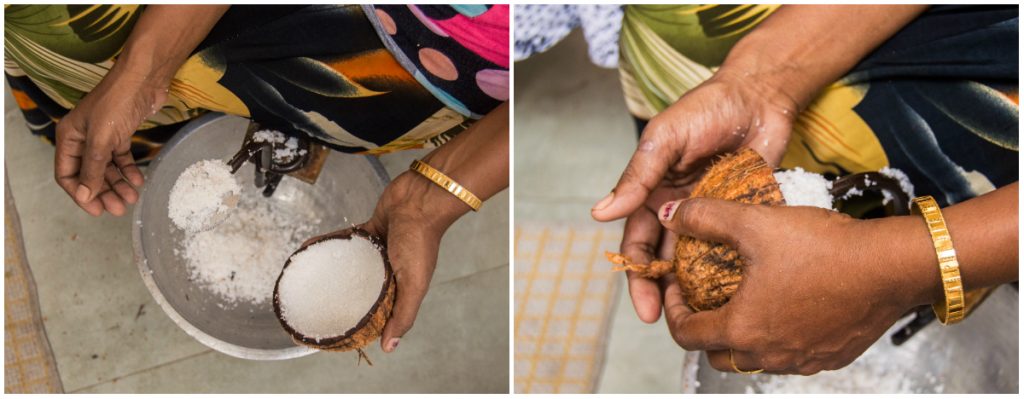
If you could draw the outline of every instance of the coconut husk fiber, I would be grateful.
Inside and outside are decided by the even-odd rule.
[[[380,295],[375,303],[363,318],[353,327],[339,335],[318,340],[304,335],[296,331],[286,322],[282,315],[277,286],[280,282],[284,272],[279,276],[275,289],[273,305],[275,313],[281,325],[291,336],[296,343],[326,351],[337,352],[358,351],[360,361],[364,359],[372,366],[371,362],[362,349],[380,337],[387,321],[390,317],[394,303],[397,288],[393,271],[387,256],[386,242],[358,227],[341,231],[331,236],[323,237],[300,248],[297,253],[317,243],[332,239],[351,239],[354,234],[368,239],[379,248],[385,268],[385,280],[382,286]],[[291,256],[285,266],[286,270],[291,261]]]
[[[620,254],[608,253],[609,261],[623,265],[615,269],[637,271],[642,277],[657,278],[674,271],[685,301],[695,311],[715,309],[725,304],[737,289],[742,277],[742,272],[746,261],[736,250],[724,244],[701,240],[686,235],[679,235],[673,260],[657,260],[649,264],[634,264]],[[751,149],[745,149],[735,153],[727,154],[714,162],[692,192],[690,198],[704,197],[735,201],[750,204],[784,205],[785,201],[773,174],[773,170],[758,153]]]

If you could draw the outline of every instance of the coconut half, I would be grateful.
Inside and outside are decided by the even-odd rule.
[[[299,249],[288,259],[275,285],[273,300],[275,314],[282,326],[297,343],[327,351],[358,351],[361,359],[366,357],[361,349],[380,336],[392,310],[396,289],[393,271],[388,260],[384,242],[359,228],[352,228],[317,240]]]

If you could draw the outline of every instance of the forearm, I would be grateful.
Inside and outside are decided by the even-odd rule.
[[[1018,280],[1018,183],[1014,183],[984,195],[946,208],[942,212],[957,255],[961,277],[965,290],[978,289]],[[886,241],[881,252],[893,255],[876,256],[876,263],[881,262],[878,269],[888,269],[894,278],[903,278],[902,284],[915,297],[914,302],[920,304],[931,303],[944,297],[935,250],[926,226],[920,215],[878,219],[870,222],[880,234],[875,236],[877,241]]]
[[[445,174],[484,201],[508,187],[509,183],[509,145],[508,102],[492,111],[465,131],[424,157],[423,161]],[[438,198],[439,212],[452,222],[470,210],[468,206],[443,189],[432,184],[431,195]]]
[[[115,66],[143,76],[160,86],[166,87],[180,67],[228,9],[230,5],[148,5],[144,11],[124,45],[124,49]]]
[[[718,74],[742,77],[749,81],[762,82],[765,87],[790,100],[798,111],[809,104],[820,90],[841,77],[872,51],[927,8],[923,5],[787,5],[781,7],[734,46],[721,67]]]

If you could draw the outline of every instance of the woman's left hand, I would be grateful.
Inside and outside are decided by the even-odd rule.
[[[671,334],[679,345],[688,350],[706,350],[711,366],[722,371],[735,371],[730,363],[730,349],[734,352],[735,366],[744,371],[763,369],[769,373],[811,375],[823,370],[835,370],[850,364],[914,306],[932,302],[939,288],[937,268],[927,258],[931,243],[919,217],[894,217],[872,220],[857,220],[843,214],[818,208],[752,205],[720,200],[699,198],[666,203],[658,213],[663,225],[676,233],[727,244],[738,250],[747,261],[739,287],[727,304],[715,310],[694,312],[685,305],[678,284],[666,284],[664,309]]]
[[[387,242],[387,255],[396,277],[397,291],[394,307],[381,336],[381,348],[386,352],[391,352],[397,347],[401,337],[412,328],[422,302],[428,290],[436,264],[441,238],[449,227],[470,208],[455,197],[421,176],[410,171],[400,175],[389,184],[382,195],[370,220],[358,226]],[[310,243],[334,232],[307,240],[303,245]]]

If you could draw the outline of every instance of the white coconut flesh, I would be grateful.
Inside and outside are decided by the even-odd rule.
[[[792,206],[810,206],[828,209],[833,209],[833,198],[830,191],[833,184],[820,174],[806,171],[799,167],[794,169],[775,172],[774,174],[787,205]]]
[[[202,160],[191,165],[181,173],[170,191],[168,202],[168,216],[177,227],[189,233],[195,233],[212,229],[225,219],[238,202],[240,197],[241,187],[225,162],[218,160]]]
[[[385,278],[386,270],[379,248],[366,238],[354,235],[349,239],[330,239],[310,246],[292,256],[290,263],[284,270],[278,284],[278,299],[282,319],[294,330],[303,336],[319,340],[342,335],[357,325],[376,303],[380,296]]]

